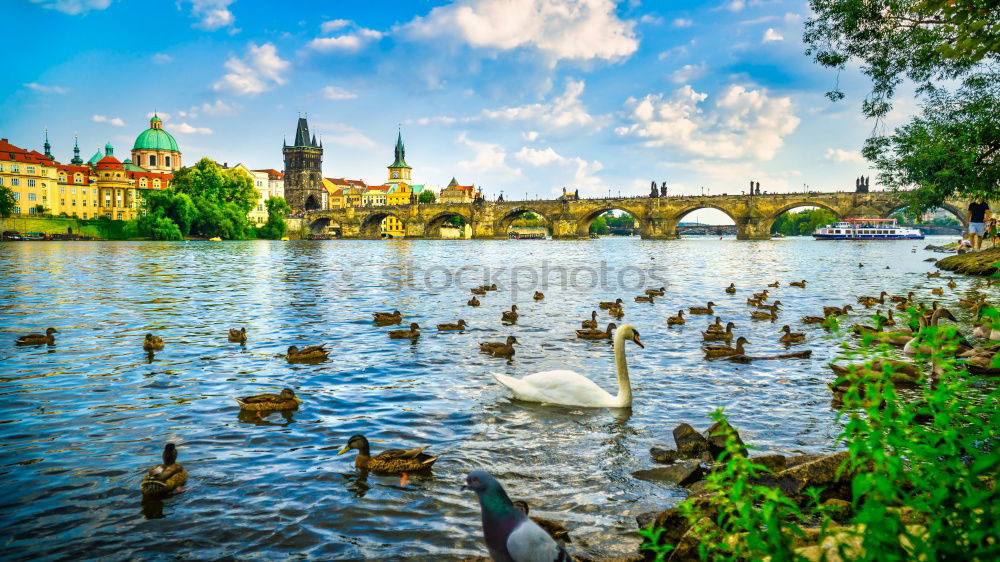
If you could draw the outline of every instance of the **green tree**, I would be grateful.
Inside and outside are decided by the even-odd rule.
[[[209,158],[202,158],[194,166],[183,168],[174,173],[172,188],[178,193],[185,193],[193,199],[200,198],[221,205],[233,203],[247,214],[257,203],[261,194],[254,188],[252,177],[243,170],[238,168],[223,169]]]
[[[423,189],[420,193],[418,199],[418,203],[434,203],[436,200],[436,196],[432,190],[428,189]]]
[[[258,237],[268,239],[279,239],[283,237],[287,231],[287,224],[284,219],[287,214],[291,212],[291,208],[286,202],[284,198],[278,197],[269,197],[265,203],[268,213],[268,220],[258,231]]]
[[[0,217],[8,217],[12,214],[15,203],[13,192],[8,186],[0,186]]]
[[[593,220],[589,228],[589,232],[594,234],[605,235],[609,233],[610,231],[607,223],[607,219],[605,215],[602,215]]]
[[[776,219],[771,228],[771,234],[782,234],[788,236],[804,236],[811,235],[817,228],[837,222],[837,217],[825,209],[808,209],[797,212],[784,212]]]

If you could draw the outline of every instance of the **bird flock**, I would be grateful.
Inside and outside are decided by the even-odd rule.
[[[822,315],[801,317],[801,324],[817,324],[830,331],[859,307],[868,313],[875,325],[856,323],[849,329],[854,335],[897,348],[915,361],[884,359],[865,365],[830,365],[837,376],[864,373],[875,376],[889,369],[896,380],[915,381],[920,379],[919,361],[927,359],[935,342],[925,340],[923,328],[958,319],[936,300],[928,304],[917,300],[913,292],[900,296],[882,290],[878,296],[859,295],[854,303],[823,306]],[[644,348],[635,327],[610,322],[601,330],[598,309],[619,321],[624,315],[624,299],[600,302],[574,335],[582,340],[613,341],[620,393],[611,396],[586,377],[571,371],[547,371],[521,378],[493,375],[519,399],[543,403],[596,407],[630,407],[632,399],[623,344],[627,339]],[[468,473],[465,487],[477,494],[481,509],[483,537],[493,560],[530,561],[571,561],[562,543],[570,541],[568,529],[555,522],[530,516],[526,502],[510,500],[499,481],[483,470]],[[747,356],[748,337],[736,334],[737,323],[715,315],[716,302],[709,301],[703,306],[690,306],[665,319],[668,329],[684,329],[693,316],[715,317],[702,331],[702,350],[706,360],[722,359],[739,362],[810,357],[811,349],[758,357]],[[949,352],[962,359],[967,368],[975,373],[1000,374],[1000,327],[985,294],[973,291],[956,303],[976,315],[971,337],[984,341],[978,348],[959,332]],[[354,434],[337,454],[356,451],[355,466],[360,470],[399,476],[404,487],[410,474],[429,471],[440,457],[427,454],[424,447],[385,450],[373,456],[367,437]],[[161,463],[146,470],[140,485],[143,498],[163,498],[183,489],[189,474],[178,461],[175,443],[165,444]],[[261,418],[272,413],[294,411],[303,402],[287,387],[276,394],[267,393],[234,398],[242,412]],[[746,299],[748,321],[775,323],[781,314],[782,302],[771,294],[782,290],[780,281],[773,281]],[[289,363],[320,363],[330,354],[323,344],[301,348],[291,345],[284,356]],[[503,341],[479,342],[479,351],[491,357],[512,360],[519,341],[511,334]],[[44,334],[27,334],[16,339],[17,346],[55,345],[57,329],[49,327]],[[773,337],[787,348],[807,342],[807,336],[785,324]],[[387,337],[416,343],[422,338],[419,323],[410,321],[408,328],[387,330]],[[402,312],[373,312],[372,321],[378,327],[391,327],[403,324]],[[496,283],[472,288],[468,306],[481,306],[480,298],[498,290]],[[141,346],[150,355],[165,349],[165,340],[149,332]],[[652,305],[667,292],[666,286],[647,290],[633,301]],[[439,332],[465,332],[470,326],[464,319],[435,325]],[[502,326],[516,325],[521,313],[515,304],[499,314]],[[227,341],[246,345],[248,332],[243,327],[228,329]],[[807,290],[807,280],[789,281],[787,288],[797,291]],[[727,299],[739,291],[733,282],[721,290]],[[910,321],[897,320],[892,311],[905,312]],[[945,294],[943,286],[930,290],[935,297]],[[842,381],[831,385],[833,392],[844,391]],[[535,291],[531,300],[542,302],[545,294]],[[951,279],[945,286],[952,291],[957,285]],[[926,273],[929,279],[940,277],[940,272]]]

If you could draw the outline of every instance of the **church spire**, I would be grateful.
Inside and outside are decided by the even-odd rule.
[[[311,143],[307,119],[304,117],[299,117],[296,132],[296,134],[293,146],[300,147],[308,147],[315,145]]]
[[[80,149],[78,143],[78,136],[74,134],[74,150],[73,148],[74,155],[71,160],[71,164],[76,165],[82,165],[83,163],[82,159],[80,156]]]
[[[405,148],[401,136],[401,131],[398,131],[397,140],[394,152],[395,160],[388,168],[410,168],[405,161]]]
[[[49,141],[47,128],[45,128],[45,132],[44,153],[47,158],[51,160],[55,160],[51,153],[51,146]]]

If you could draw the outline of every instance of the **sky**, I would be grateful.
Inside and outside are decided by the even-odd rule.
[[[85,160],[109,140],[123,159],[155,110],[178,141],[186,164],[206,156],[230,165],[282,169],[281,142],[292,139],[300,112],[324,144],[323,175],[384,183],[397,133],[401,129],[415,183],[445,186],[451,178],[481,186],[489,198],[546,198],[579,188],[581,196],[645,195],[651,181],[667,182],[670,194],[739,193],[753,180],[770,192],[853,190],[856,176],[873,174],[859,152],[874,125],[861,116],[860,105],[871,86],[856,67],[839,72],[819,67],[804,54],[803,26],[810,14],[807,2],[776,0],[655,1],[569,0],[349,0],[276,3],[253,0],[14,0],[6,10],[9,19],[23,24],[5,27],[6,42],[24,49],[8,59],[0,89],[0,135],[21,147],[41,150],[46,127],[57,160],[69,161],[76,134]],[[890,126],[914,108],[903,99],[889,119]],[[831,103],[824,94],[838,85],[848,97]],[[704,211],[701,220],[712,221],[714,211]]]

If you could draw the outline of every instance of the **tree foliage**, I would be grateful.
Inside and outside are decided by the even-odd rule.
[[[436,196],[432,190],[428,189],[425,189],[420,192],[418,199],[418,203],[434,203],[436,200]]]
[[[266,239],[279,239],[283,237],[287,231],[287,225],[284,218],[292,210],[283,197],[268,197],[265,203],[268,213],[268,221],[258,231],[258,237]]]
[[[771,234],[782,234],[788,236],[811,235],[817,228],[837,222],[837,217],[832,213],[824,209],[809,209],[798,212],[787,212],[780,214],[771,227]]]
[[[13,192],[8,186],[0,186],[0,217],[8,217],[12,214],[15,203]]]

